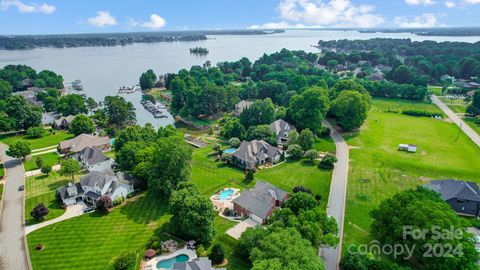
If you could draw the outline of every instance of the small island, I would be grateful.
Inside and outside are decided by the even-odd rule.
[[[192,54],[203,55],[207,55],[209,52],[210,51],[206,48],[200,47],[196,47],[194,48],[190,48],[190,53]]]

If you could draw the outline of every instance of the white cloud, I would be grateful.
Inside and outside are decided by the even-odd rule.
[[[435,14],[429,13],[425,13],[423,14],[415,17],[411,20],[408,19],[404,17],[395,17],[395,22],[399,27],[408,28],[415,28],[432,27],[443,26],[445,25],[438,24],[438,20]]]
[[[426,6],[435,4],[436,2],[432,0],[404,0],[407,5],[422,5]]]
[[[253,25],[248,28],[297,28],[318,27],[329,26],[352,27],[373,27],[384,23],[383,17],[374,13],[375,6],[371,5],[355,5],[349,0],[331,0],[327,1],[321,0],[282,0],[277,8],[281,22],[272,22],[261,25]]]
[[[283,21],[281,22],[277,22],[267,23],[259,25],[252,25],[247,28],[250,29],[297,29],[316,28],[322,28],[322,26],[316,25],[307,25],[309,26],[302,24],[290,24],[287,22]]]
[[[465,0],[467,3],[472,4],[480,4],[480,0]]]
[[[445,6],[448,8],[452,8],[456,7],[456,3],[452,1],[445,1]]]
[[[87,21],[90,25],[102,27],[107,26],[112,26],[117,24],[116,18],[112,16],[109,12],[105,11],[99,11],[95,14],[97,14],[97,16],[88,18]]]
[[[163,28],[166,24],[166,20],[160,16],[156,14],[152,14],[150,17],[150,21],[146,22],[141,24],[141,26],[152,29],[158,29]]]
[[[5,11],[7,11],[11,7],[15,7],[21,13],[38,13],[49,14],[53,13],[56,9],[56,7],[52,5],[45,3],[40,4],[36,3],[32,3],[26,4],[19,0],[1,0],[0,3],[0,10]]]

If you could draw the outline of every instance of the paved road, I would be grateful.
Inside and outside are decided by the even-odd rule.
[[[455,113],[435,95],[432,95],[431,100],[432,98],[432,102],[438,106],[456,125],[460,127],[463,132],[469,137],[470,137],[472,141],[480,147],[480,135],[478,134],[469,126]]]
[[[22,164],[20,160],[11,158],[6,156],[5,152],[7,148],[4,144],[0,144],[0,157],[4,164],[6,171],[6,180],[0,228],[0,269],[6,270],[29,269],[29,266],[25,244],[24,225],[24,191],[18,191],[18,187],[24,184],[24,172]]]
[[[338,161],[335,165],[332,177],[332,181],[330,191],[327,207],[327,214],[335,218],[337,221],[339,228],[339,237],[340,241],[338,247],[334,249],[332,248],[323,248],[321,251],[321,255],[324,260],[326,269],[329,270],[335,270],[339,268],[338,265],[341,257],[340,256],[342,248],[343,231],[346,197],[349,162],[349,147],[340,134],[335,131],[328,122],[324,121],[324,125],[329,127],[332,131],[331,136],[336,146],[336,154]]]

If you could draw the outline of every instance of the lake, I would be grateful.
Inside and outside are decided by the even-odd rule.
[[[193,65],[201,65],[209,59],[214,66],[217,62],[226,61],[235,61],[245,56],[253,62],[265,53],[271,53],[286,48],[292,50],[304,50],[310,52],[318,52],[313,46],[320,40],[355,39],[386,38],[409,38],[416,41],[428,40],[441,41],[454,41],[475,42],[480,41],[480,37],[432,37],[418,36],[407,33],[360,33],[356,31],[321,30],[289,30],[282,34],[264,35],[231,35],[209,36],[205,41],[141,44],[113,47],[88,47],[59,49],[55,48],[46,48],[30,50],[14,51],[0,50],[0,67],[10,64],[23,64],[31,66],[38,71],[48,69],[62,75],[66,82],[81,79],[85,94],[100,102],[106,95],[116,95],[118,88],[124,85],[128,86],[137,84],[140,74],[150,68],[157,74],[172,73],[176,72],[183,68],[189,69]],[[141,93],[132,94],[123,94],[126,100],[130,101],[135,105],[138,123],[142,125],[150,123],[157,127],[173,123],[173,117],[156,119],[140,105]],[[211,52],[206,56],[198,56],[190,54],[189,49],[197,46],[206,47]]]

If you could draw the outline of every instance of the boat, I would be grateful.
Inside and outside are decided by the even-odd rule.
[[[164,104],[155,102],[156,103],[153,103],[149,100],[143,100],[139,102],[144,106],[145,109],[151,113],[152,113],[155,118],[167,118],[168,116],[162,110],[166,110],[166,106]]]
[[[141,90],[139,86],[123,86],[119,88],[117,92],[119,94],[130,94]]]

